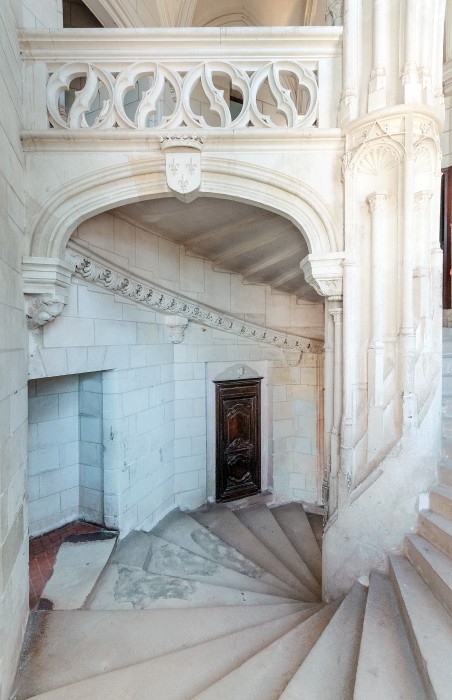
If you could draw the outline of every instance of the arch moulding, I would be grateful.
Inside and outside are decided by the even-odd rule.
[[[61,293],[61,287],[69,283],[67,277],[61,282],[58,290],[54,290],[55,266],[59,264],[64,265],[66,245],[73,231],[85,220],[115,207],[144,200],[172,196],[166,180],[165,168],[161,157],[156,157],[102,169],[63,185],[53,192],[42,202],[30,228],[31,233],[29,255],[23,261],[24,289],[25,294]],[[199,191],[199,196],[229,199],[254,205],[275,212],[292,221],[304,237],[310,254],[321,256],[339,251],[340,232],[336,230],[331,209],[314,189],[294,178],[251,164],[237,163],[233,161],[215,157],[203,159],[201,185]]]

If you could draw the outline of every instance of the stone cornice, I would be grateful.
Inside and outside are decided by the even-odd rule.
[[[238,63],[242,60],[248,64],[252,59],[263,60],[271,56],[272,60],[295,58],[307,61],[340,55],[342,51],[342,27],[280,27],[276,28],[260,27],[217,27],[209,28],[106,29],[36,30],[21,31],[19,35],[22,57],[27,60],[47,61],[58,64],[80,60],[100,62],[104,65],[112,62],[116,68],[136,60],[168,61],[172,59],[179,62],[186,69],[190,58],[197,61],[210,59],[233,60]]]
[[[344,140],[339,129],[320,129],[313,127],[301,131],[284,128],[262,129],[257,128],[240,130],[228,129],[219,129],[199,130],[196,136],[206,136],[206,142],[202,150],[206,153],[230,151],[232,141],[251,152],[260,152],[264,148],[277,151],[322,152],[329,151],[343,154]],[[150,133],[147,129],[129,131],[115,129],[93,130],[82,129],[60,130],[49,130],[39,131],[22,131],[21,136],[23,149],[28,152],[42,151],[51,152],[71,151],[88,152],[110,152],[130,150],[134,153],[155,151],[160,152],[159,139],[168,135],[168,131],[154,130]]]
[[[289,350],[319,354],[323,351],[323,342],[305,337],[286,333],[248,322],[194,301],[137,277],[131,278],[126,270],[122,270],[119,266],[113,266],[108,262],[97,257],[92,257],[91,252],[85,250],[80,246],[74,245],[66,250],[66,261],[74,268],[75,274],[84,279],[133,301],[161,313],[184,317],[190,321],[232,334],[239,337]]]

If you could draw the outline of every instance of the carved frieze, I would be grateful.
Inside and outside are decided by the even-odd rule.
[[[116,270],[109,264],[92,259],[84,252],[67,249],[66,256],[68,261],[75,269],[75,274],[104,288],[162,313],[173,314],[206,326],[247,339],[272,345],[285,350],[293,350],[318,354],[323,351],[323,345],[320,341],[305,337],[286,333],[248,322],[195,302],[157,286],[131,279],[124,271]]]
[[[62,296],[40,295],[33,299],[32,303],[28,307],[26,311],[27,319],[27,325],[30,330],[38,329],[56,318],[63,310],[65,302]]]

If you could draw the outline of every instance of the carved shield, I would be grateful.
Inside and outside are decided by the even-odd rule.
[[[166,163],[166,174],[168,186],[175,192],[185,195],[199,189],[201,182],[201,162],[200,153],[193,148],[191,153],[177,153],[169,151],[165,153]]]

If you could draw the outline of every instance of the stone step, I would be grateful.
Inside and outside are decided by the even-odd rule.
[[[223,567],[221,564],[189,551],[175,544],[170,543],[150,533],[150,545],[148,553],[143,569],[149,573],[160,574],[202,582],[212,585],[223,586],[240,590],[287,597],[279,589],[275,589],[257,580]]]
[[[176,510],[169,514],[153,529],[152,533],[171,543],[182,546],[189,551],[205,557],[210,560],[218,563],[227,568],[255,579],[268,586],[268,593],[289,597],[297,595],[296,591],[252,562],[235,549],[209,531],[188,515]]]
[[[418,669],[423,680],[428,696],[440,700],[450,700],[450,690],[452,686],[452,665],[450,661],[450,650],[452,646],[452,619],[448,614],[444,607],[431,591],[406,558],[395,555],[389,555],[389,572],[404,620],[413,652],[416,659]]]
[[[448,352],[443,352],[442,357],[442,370],[443,374],[452,374],[452,353]]]
[[[105,539],[93,540],[89,536],[78,541],[65,541],[59,548],[52,574],[46,585],[42,594],[42,598],[48,600],[52,610],[76,610],[82,608],[88,600],[98,582],[111,555],[116,542],[116,536]]]
[[[265,570],[277,577],[296,591],[306,602],[317,602],[319,598],[303,585],[266,546],[262,544],[234,514],[231,510],[224,506],[216,506],[204,511],[197,511],[191,515],[198,522],[239,551],[246,557]]]
[[[442,356],[447,355],[452,353],[452,338],[448,337],[445,337],[443,333],[442,349],[442,354],[444,355]]]
[[[372,571],[366,606],[353,700],[424,700],[426,696],[408,640],[405,628],[396,597],[388,577]]]
[[[436,513],[442,515],[447,518],[452,519],[452,488],[441,486],[435,486],[430,489],[429,501],[431,510]]]
[[[445,554],[428,541],[418,535],[407,535],[405,538],[404,547],[406,555],[416,569],[430,588],[446,607],[451,614],[452,612],[452,560]]]
[[[204,583],[200,581],[165,575],[147,573],[141,568],[112,563],[107,567],[88,608],[95,610],[117,610],[172,608],[242,605],[257,605],[281,603],[288,603],[288,598]]]
[[[165,610],[75,611],[37,611],[32,614],[27,632],[27,652],[21,660],[13,694],[15,700],[22,700],[41,693],[110,671],[132,665],[238,631],[242,629],[304,611],[309,616],[318,610],[318,605],[296,603],[259,606],[174,609]]]
[[[367,588],[356,582],[353,587],[295,675],[281,695],[281,700],[300,700],[300,698],[320,698],[324,700],[351,700],[353,693],[367,593]]]
[[[298,553],[301,558],[307,565],[319,584],[321,583],[322,571],[322,554],[305,512],[302,505],[298,503],[290,503],[271,508],[271,512],[274,517]]]
[[[438,475],[439,485],[446,487],[452,487],[452,463],[448,464],[448,463],[443,462],[439,464]]]
[[[194,700],[231,700],[242,698],[249,700],[277,700],[290,680],[301,664],[337,609],[338,604],[329,604],[310,618],[251,658],[229,674],[197,696]]]
[[[153,659],[148,661],[110,672],[36,696],[44,700],[117,700],[155,698],[155,700],[187,700],[194,697],[247,660],[300,624],[307,615],[303,612],[277,620],[271,621]]]
[[[452,521],[429,510],[422,510],[419,514],[418,527],[419,533],[436,547],[452,558]]]
[[[266,505],[257,505],[252,507],[235,511],[235,514],[241,521],[297,578],[300,581],[317,596],[321,599],[321,590],[320,586],[304,561],[303,561]]]
[[[452,392],[452,374],[445,374],[443,369],[442,382],[443,393],[444,392]]]

